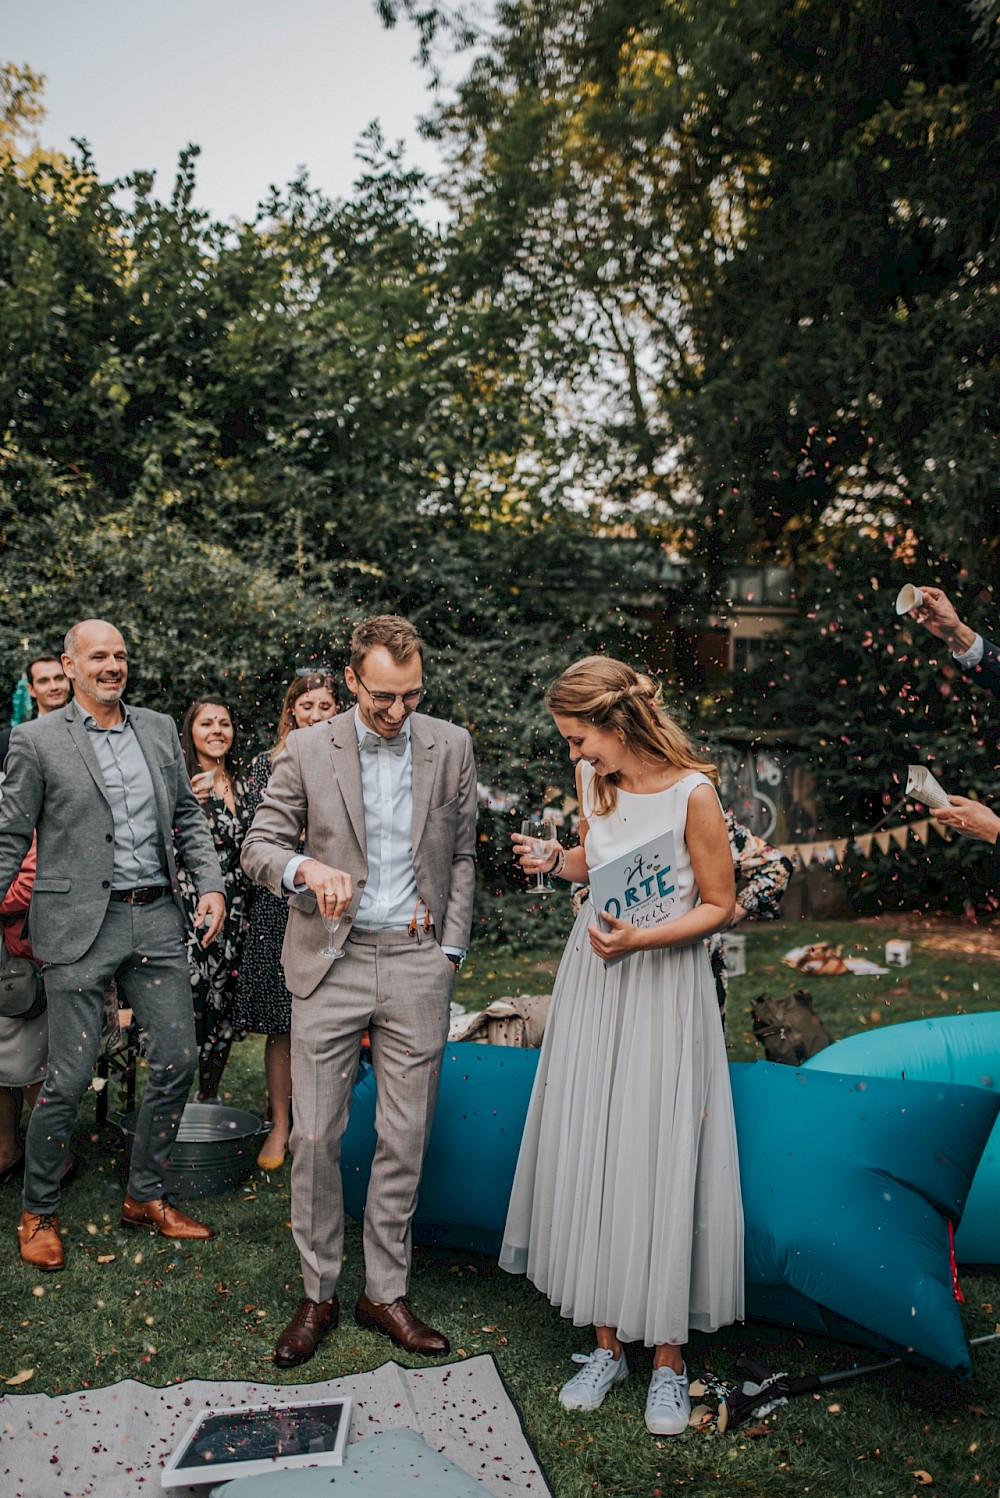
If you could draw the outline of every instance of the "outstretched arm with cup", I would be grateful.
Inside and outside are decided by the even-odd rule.
[[[967,797],[949,795],[949,807],[930,811],[934,820],[966,836],[995,845],[1000,837],[1000,818],[982,802]]]
[[[980,801],[961,796],[948,795],[949,807],[931,811],[931,816],[940,824],[950,827],[961,835],[986,842],[991,846],[991,863],[995,876],[1000,870],[1000,817]]]
[[[908,611],[908,616],[924,626],[928,631],[947,645],[964,673],[976,679],[996,694],[1000,696],[1000,648],[983,637],[960,619],[957,610],[943,590],[928,585],[916,590],[921,601]]]

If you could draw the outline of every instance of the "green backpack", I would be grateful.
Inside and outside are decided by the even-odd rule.
[[[762,1046],[769,1061],[797,1066],[832,1043],[832,1038],[813,1009],[811,996],[807,990],[799,989],[793,993],[776,997],[763,993],[752,1002],[753,1028],[755,1037]]]

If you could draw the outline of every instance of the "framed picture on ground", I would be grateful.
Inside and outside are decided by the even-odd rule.
[[[237,1407],[223,1410],[201,1410],[165,1466],[160,1479],[164,1488],[221,1482],[278,1469],[342,1465],[350,1422],[351,1397],[334,1399]]]

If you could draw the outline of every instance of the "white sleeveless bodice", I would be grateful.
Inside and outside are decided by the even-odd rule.
[[[618,790],[616,807],[606,816],[599,816],[592,805],[594,770],[584,760],[581,764],[582,811],[589,824],[585,852],[588,869],[622,855],[666,829],[673,830],[675,841],[675,877],[679,915],[693,909],[700,898],[685,837],[688,798],[697,785],[712,783],[702,772],[693,772],[662,791],[640,794]]]

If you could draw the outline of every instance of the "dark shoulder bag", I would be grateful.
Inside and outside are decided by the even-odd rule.
[[[799,989],[793,993],[774,997],[764,993],[752,1002],[753,1028],[755,1037],[761,1044],[769,1061],[797,1066],[832,1043],[832,1038],[812,1006],[812,999],[807,990]]]
[[[10,956],[5,939],[0,938],[0,1016],[28,1020],[38,1017],[46,1009],[46,999],[40,971],[28,958]]]

